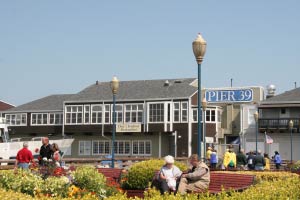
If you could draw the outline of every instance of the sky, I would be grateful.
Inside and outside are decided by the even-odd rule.
[[[232,78],[234,87],[247,86],[261,86],[265,87],[270,84],[275,84],[277,94],[295,88],[295,83],[300,86],[299,70],[300,64],[300,0],[277,1],[271,0],[254,0],[250,1],[232,0],[191,0],[187,1],[177,0],[112,0],[108,1],[100,0],[56,0],[32,1],[0,0],[0,81],[1,87],[0,100],[10,103],[17,106],[53,94],[70,94],[78,92],[99,80],[100,82],[109,81],[116,75],[120,81],[133,80],[190,78],[197,78],[197,65],[192,49],[192,43],[199,31],[207,42],[207,48],[201,71],[202,77],[202,86],[206,88],[229,87]]]

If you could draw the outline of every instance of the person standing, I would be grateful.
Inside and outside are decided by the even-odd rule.
[[[51,158],[53,154],[52,148],[50,144],[49,143],[49,138],[47,137],[43,137],[42,140],[42,145],[40,149],[39,163],[40,165],[44,165],[45,163],[45,159],[44,161],[45,157],[47,160]]]
[[[198,160],[198,156],[197,154],[193,154],[189,159],[190,161],[191,167],[187,174],[182,174],[179,185],[178,190],[179,193],[183,195],[187,192],[195,192],[202,191],[206,190],[209,186],[210,180],[210,171],[208,167],[205,163],[200,160]]]
[[[258,150],[257,154],[254,158],[254,162],[255,170],[264,170],[265,163],[265,159],[264,158],[261,154],[261,150]]]
[[[210,157],[210,165],[211,169],[216,169],[217,164],[218,162],[217,151],[214,149],[213,149],[211,154]]]
[[[247,156],[248,169],[250,170],[254,170],[255,169],[254,160],[255,156],[253,155],[253,151],[250,151],[248,157]]]
[[[245,167],[247,163],[247,159],[245,154],[244,153],[244,149],[240,149],[239,153],[237,153],[236,158],[237,164],[237,168],[242,169],[242,170],[246,168]]]
[[[280,169],[281,161],[281,157],[278,151],[273,152],[275,153],[274,157],[274,161],[275,163],[276,169]]]
[[[209,146],[206,152],[206,159],[207,163],[210,163],[211,156],[212,152],[212,147]]]
[[[223,164],[226,169],[232,169],[236,167],[236,155],[233,150],[233,147],[230,147],[228,152],[225,153],[224,157]]]
[[[28,148],[28,143],[26,142],[23,143],[23,148],[20,150],[18,152],[16,157],[15,168],[16,169],[17,167],[23,169],[27,169],[29,168],[29,164],[31,161],[34,165],[34,159],[32,153]]]
[[[265,166],[264,169],[266,170],[270,170],[270,161],[269,157],[267,153],[264,153]]]

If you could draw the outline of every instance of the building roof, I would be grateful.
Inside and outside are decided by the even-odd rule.
[[[280,103],[278,104],[287,103],[300,103],[300,87],[295,89],[294,89],[275,96],[273,97],[268,98],[260,103],[263,104],[273,104]]]
[[[8,110],[9,109],[15,107],[15,106],[9,103],[5,102],[1,100],[0,101],[0,111]]]
[[[149,80],[127,81],[120,81],[120,86],[117,95],[117,101],[135,100],[166,99],[187,98],[193,95],[197,91],[197,87],[192,86],[191,83],[196,79],[192,78],[187,78],[183,79],[173,79]],[[19,106],[11,109],[7,110],[7,112],[30,112],[53,111],[63,111],[63,102],[80,102],[103,101],[112,101],[112,93],[110,85],[110,82],[96,82],[96,84],[91,85],[83,90],[76,94],[71,94],[51,95]]]
[[[171,79],[149,80],[127,81],[120,81],[120,85],[117,94],[117,101],[134,100],[160,99],[173,98],[188,98],[197,91],[197,88],[190,84],[196,79],[192,78],[187,78],[185,79]],[[75,95],[73,95],[68,101],[81,101],[111,101],[112,99],[112,93],[110,85],[110,82],[96,82],[96,84],[91,85]]]
[[[71,94],[63,94],[59,95],[52,95],[33,101],[10,109],[6,111],[9,112],[18,112],[39,111],[37,112],[44,111],[63,111],[63,102],[70,98],[73,95]]]

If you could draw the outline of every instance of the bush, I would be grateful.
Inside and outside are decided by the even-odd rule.
[[[75,172],[73,172],[73,174],[74,184],[82,189],[89,190],[87,191],[95,193],[99,196],[105,196],[106,194],[106,178],[100,173],[92,166],[79,166],[81,167],[77,167]]]
[[[124,189],[144,189],[148,187],[149,183],[150,182],[151,182],[156,171],[160,169],[164,164],[164,160],[152,159],[151,160],[139,162],[134,164],[129,168],[128,173],[123,176],[121,182],[123,190]],[[183,171],[187,170],[187,166],[180,162],[176,162],[175,160],[175,165]]]

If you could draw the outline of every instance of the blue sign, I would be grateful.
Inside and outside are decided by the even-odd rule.
[[[241,89],[239,90],[207,90],[205,95],[206,97],[207,102],[251,102],[253,99],[253,93],[252,89]]]

